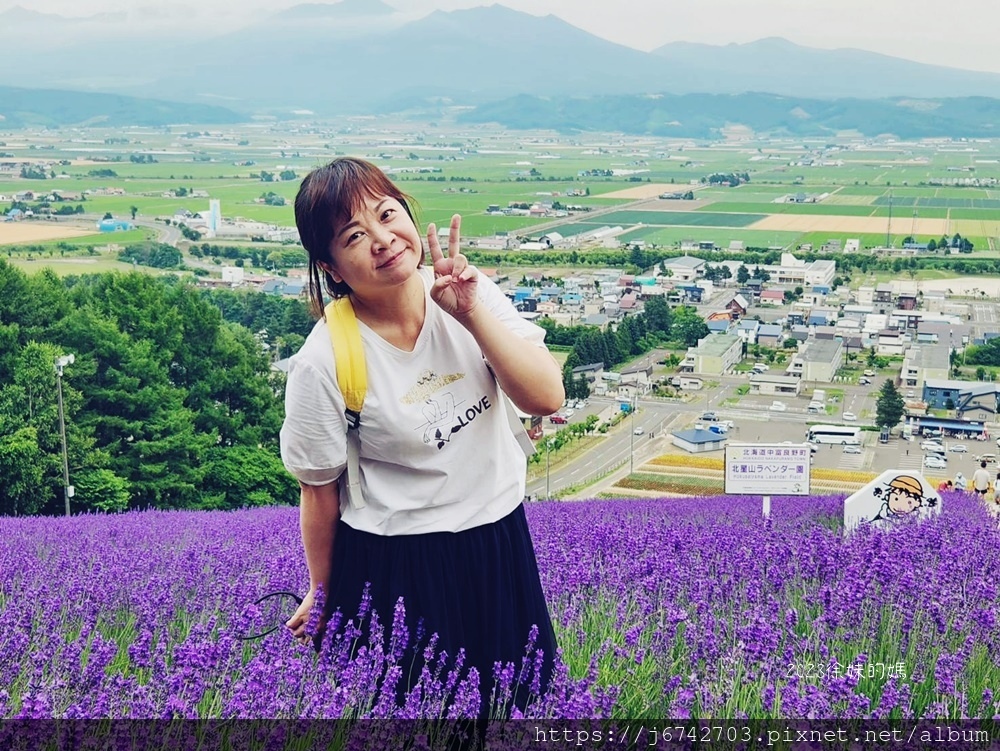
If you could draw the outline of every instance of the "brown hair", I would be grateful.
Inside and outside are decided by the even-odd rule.
[[[350,295],[351,289],[344,281],[338,282],[320,265],[332,261],[330,248],[338,227],[346,223],[362,205],[366,197],[380,198],[386,196],[398,200],[416,226],[416,220],[409,204],[413,199],[404,193],[375,165],[365,160],[349,157],[342,157],[312,171],[302,181],[294,203],[295,218],[301,243],[309,255],[309,295],[312,312],[321,319],[324,314],[324,291],[334,298]]]

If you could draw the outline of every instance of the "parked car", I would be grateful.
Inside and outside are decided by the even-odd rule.
[[[778,401],[773,401],[769,408],[772,411],[780,411],[782,412],[787,411],[787,406],[784,402]]]
[[[854,413],[850,412],[844,412],[842,418],[846,421],[856,421],[857,417]]]
[[[876,372],[874,370],[868,369],[863,371],[863,375],[867,377],[874,377],[876,376]]]
[[[871,382],[870,378],[866,377],[862,377],[858,380],[859,385],[867,385],[871,384]]]
[[[705,412],[701,415],[700,420],[707,422],[715,422],[719,421],[718,416],[713,412]]]
[[[636,435],[641,435],[644,433],[644,429],[642,427],[638,427],[633,430],[633,434]]]
[[[841,451],[845,454],[862,454],[863,450],[861,446],[855,445],[844,445]]]
[[[983,454],[976,457],[975,462],[982,462],[984,461],[989,464],[993,463],[997,463],[997,456],[994,454]]]
[[[935,441],[922,441],[920,444],[920,449],[925,452],[932,452],[938,454],[945,454],[945,449],[943,445]]]
[[[906,393],[906,397],[911,399],[916,397],[915,396],[915,392],[912,390],[908,390]]]
[[[968,451],[967,447],[963,444],[952,444],[948,447],[948,451],[956,453],[967,453]]]
[[[923,464],[924,468],[937,469],[946,469],[947,465],[946,460],[942,457],[934,455],[928,455],[924,457]]]
[[[568,420],[565,416],[556,414],[557,415],[551,415],[549,419],[551,423],[556,424],[567,424]]]

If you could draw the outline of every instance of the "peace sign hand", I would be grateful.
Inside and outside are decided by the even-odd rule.
[[[476,268],[468,263],[468,259],[460,253],[460,215],[456,214],[451,219],[448,243],[448,256],[444,256],[437,234],[436,226],[432,223],[428,225],[427,238],[435,275],[435,280],[431,289],[431,297],[444,311],[457,318],[462,318],[470,314],[478,304],[477,290],[478,274]]]

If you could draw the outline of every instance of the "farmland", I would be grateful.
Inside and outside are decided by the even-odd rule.
[[[529,239],[552,230],[567,238],[607,226],[623,228],[610,242],[642,240],[648,244],[676,248],[682,240],[713,241],[723,247],[735,239],[750,247],[775,246],[794,251],[801,245],[856,238],[866,247],[889,243],[898,246],[906,236],[922,242],[958,232],[973,242],[975,253],[990,253],[1000,247],[1000,141],[953,142],[942,140],[908,142],[840,135],[821,141],[758,137],[732,142],[644,137],[627,140],[595,133],[567,137],[546,131],[522,132],[440,123],[417,126],[373,118],[332,123],[271,123],[204,129],[182,127],[0,132],[7,153],[20,165],[42,166],[40,173],[0,172],[0,194],[8,198],[27,190],[43,196],[56,190],[82,196],[79,202],[91,222],[105,215],[164,223],[181,211],[206,211],[209,199],[219,199],[223,218],[286,228],[294,225],[291,201],[305,172],[341,153],[365,157],[383,166],[413,198],[421,222],[444,224],[453,213],[462,213],[465,238],[513,235]],[[110,239],[36,218],[0,229],[0,244],[13,249],[68,237],[82,250]],[[570,206],[570,211],[509,212],[513,206]],[[749,180],[733,187],[710,176],[745,173]],[[661,200],[660,194],[690,192],[695,200]]]

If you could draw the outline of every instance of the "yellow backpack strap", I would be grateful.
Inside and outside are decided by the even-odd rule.
[[[360,332],[351,301],[347,296],[333,300],[326,306],[325,314],[335,359],[338,384],[345,401],[345,415],[347,422],[347,480],[346,487],[349,502],[354,509],[366,507],[361,490],[359,461],[360,453],[360,438],[359,433],[360,419],[367,388],[366,366]]]

